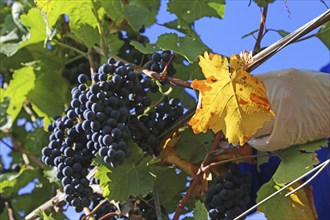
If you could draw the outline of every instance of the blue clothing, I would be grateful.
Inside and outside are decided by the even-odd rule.
[[[313,192],[314,202],[317,212],[319,220],[330,220],[330,165],[328,165],[320,174],[311,181],[309,185],[313,186]],[[281,160],[276,157],[270,157],[268,163],[262,164],[260,167],[260,172],[257,171],[257,165],[255,165],[244,163],[240,163],[240,168],[243,173],[247,173],[247,172],[252,174],[253,182],[251,196],[251,201],[256,201],[256,193],[262,185],[270,180],[277,168]],[[328,147],[322,147],[320,150],[316,151],[320,162],[321,163],[330,158],[330,139],[329,137]],[[322,72],[330,73],[330,63],[319,70]],[[313,174],[309,176],[310,178]],[[253,204],[249,204],[252,206]]]

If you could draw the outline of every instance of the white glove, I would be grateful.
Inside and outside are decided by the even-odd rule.
[[[309,70],[288,69],[286,70],[278,71],[255,75],[259,79],[264,82],[266,88],[266,92],[272,108],[275,113],[275,118],[270,122],[266,123],[248,143],[253,147],[259,150],[270,151],[281,149],[292,145],[301,144],[311,141],[330,137],[330,74],[323,73]]]

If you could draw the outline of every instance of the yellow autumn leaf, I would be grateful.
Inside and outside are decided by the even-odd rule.
[[[266,90],[264,84],[259,80],[244,70],[244,67],[251,57],[246,51],[240,55],[232,55],[230,59],[230,71],[228,65],[228,61],[226,57],[216,54],[209,54],[205,51],[204,56],[199,56],[199,63],[206,80],[194,80],[191,85],[195,90],[199,90],[201,98],[199,99],[198,108],[189,123],[192,127],[194,133],[206,132],[208,129],[212,129],[215,133],[222,130],[229,142],[235,145],[240,144],[241,146],[255,134],[259,128],[261,128],[265,122],[271,120],[274,115],[266,95]]]

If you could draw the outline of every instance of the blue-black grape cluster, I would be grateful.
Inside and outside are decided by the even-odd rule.
[[[157,137],[167,130],[170,127],[183,115],[184,109],[180,103],[179,99],[175,98],[170,99],[166,98],[149,112],[139,117],[136,115],[131,115],[129,124],[132,134],[132,138],[134,142],[138,143],[141,148],[147,151],[151,148],[156,155],[158,152],[157,148],[159,144]]]
[[[245,211],[250,200],[250,196],[249,196],[252,179],[250,174],[240,174],[237,164],[230,164],[228,171],[224,177],[217,177],[214,184],[210,186],[208,190],[206,199],[205,204],[209,211],[209,217],[213,220],[228,220],[233,219]]]
[[[17,164],[13,164],[9,169],[6,169],[2,167],[0,169],[0,175],[5,174],[5,173],[16,172],[16,173],[20,171],[21,167]],[[2,197],[1,193],[0,195],[0,214],[4,212],[6,199]]]
[[[48,130],[52,132],[48,146],[42,149],[42,161],[49,166],[57,166],[56,176],[61,182],[64,188],[65,197],[65,201],[76,208],[76,212],[81,212],[85,206],[89,206],[90,204],[89,196],[92,195],[93,191],[89,184],[89,180],[86,178],[93,156],[92,152],[86,148],[87,140],[87,133],[76,125],[79,123],[78,121],[77,113],[74,112],[74,108],[71,107],[67,109],[66,116],[62,117],[56,117],[54,122],[48,126]]]
[[[157,52],[151,55],[150,60],[145,66],[148,69],[155,72],[162,73],[167,64],[168,64],[167,72],[167,76],[173,76],[176,72],[176,70],[173,65],[172,62],[169,63],[171,56],[175,56],[170,52],[172,51],[165,51]]]
[[[92,192],[89,182],[86,178],[88,171],[91,167],[91,162],[97,152],[110,167],[115,167],[123,163],[129,152],[127,141],[131,138],[131,133],[128,126],[128,119],[133,112],[136,115],[141,115],[151,104],[151,100],[146,96],[146,92],[150,90],[155,92],[158,91],[158,86],[148,78],[139,77],[134,71],[134,67],[123,63],[110,58],[106,64],[103,64],[93,76],[94,84],[88,85],[88,76],[81,74],[78,78],[79,85],[71,90],[72,100],[70,105],[65,111],[65,117],[56,117],[54,122],[47,127],[51,133],[49,145],[42,149],[42,161],[47,165],[57,167],[57,176],[62,182],[66,196],[65,201],[76,207],[77,213],[90,204],[90,200],[88,199]]]

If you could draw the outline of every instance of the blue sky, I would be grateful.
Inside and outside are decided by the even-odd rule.
[[[259,28],[261,12],[260,8],[253,2],[249,6],[249,1],[235,0],[227,1],[224,19],[208,18],[203,18],[197,21],[195,25],[196,30],[205,44],[211,48],[214,52],[229,56],[232,54],[237,54],[245,50],[252,51],[256,40],[252,36],[242,39],[242,36],[254,30]],[[254,73],[261,73],[289,68],[297,68],[318,70],[329,62],[329,51],[318,38],[313,37],[311,39],[290,45],[282,50],[269,60],[255,70]],[[327,10],[326,6],[321,1],[313,0],[291,0],[289,1],[279,0],[269,5],[266,27],[270,29],[282,29],[291,32],[295,30]],[[150,38],[151,42],[155,42],[158,36],[166,32],[172,32],[171,30],[158,25],[154,25],[149,28],[147,28],[145,34]],[[175,16],[166,11],[166,5],[167,1],[162,1],[160,12],[157,17],[158,23],[164,23],[175,19]],[[275,32],[269,32],[262,41],[261,47],[264,47],[272,44],[281,38],[279,34]]]

